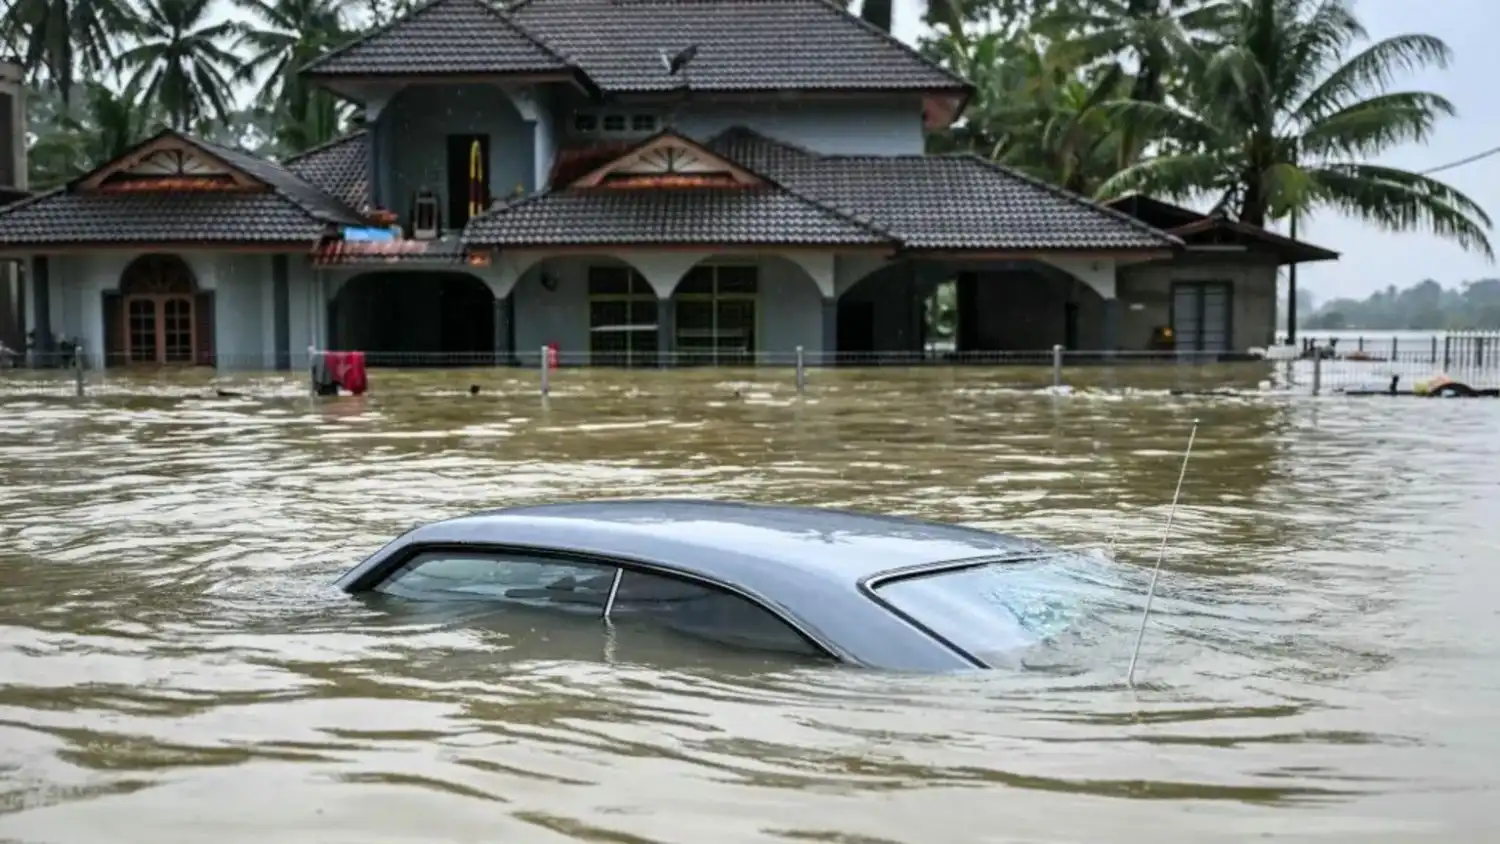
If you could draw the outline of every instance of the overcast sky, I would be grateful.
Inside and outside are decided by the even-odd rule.
[[[1443,38],[1455,54],[1455,63],[1446,70],[1414,75],[1404,87],[1432,91],[1451,99],[1460,116],[1441,125],[1431,143],[1395,150],[1382,163],[1415,170],[1432,168],[1500,145],[1500,50],[1495,37],[1500,31],[1500,0],[1359,0],[1357,10],[1373,40],[1408,32],[1422,32]],[[1404,286],[1430,277],[1446,285],[1487,277],[1500,277],[1500,267],[1427,234],[1395,235],[1326,213],[1299,225],[1299,237],[1343,253],[1340,261],[1303,266],[1298,283],[1322,301],[1335,296],[1361,296],[1390,284]],[[1440,176],[1470,196],[1500,222],[1500,154],[1444,173]],[[895,34],[912,43],[922,32],[920,19],[923,0],[895,0]],[[1500,251],[1500,231],[1490,235]]]

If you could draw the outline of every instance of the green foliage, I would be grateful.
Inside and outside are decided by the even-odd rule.
[[[1371,44],[1347,0],[928,0],[924,12],[935,33],[921,49],[975,83],[975,93],[962,121],[930,138],[930,149],[971,151],[1083,194],[1110,196],[1133,190],[1189,201],[1204,198],[1247,223],[1260,224],[1317,209],[1337,210],[1392,230],[1425,228],[1488,256],[1490,219],[1472,200],[1445,182],[1375,163],[1395,145],[1426,139],[1454,106],[1435,94],[1394,89],[1397,74],[1450,62],[1449,48],[1431,35],[1404,35]],[[14,0],[0,15],[0,45],[19,52],[35,84],[33,174],[37,185],[60,184],[166,124],[279,157],[311,147],[345,132],[352,115],[348,106],[297,77],[297,69],[330,48],[410,10],[413,0],[232,0],[238,13],[231,22],[210,23],[209,0]],[[873,26],[890,30],[891,0],[858,0],[858,13]],[[232,91],[254,90],[250,103],[237,106]]]
[[[1436,37],[1414,33],[1371,43],[1346,0],[964,0],[927,9],[938,35],[923,46],[927,54],[973,80],[976,91],[963,121],[930,142],[932,150],[967,149],[1083,193],[1108,198],[1135,191],[1183,201],[1202,200],[1254,226],[1323,208],[1345,213],[1390,230],[1426,229],[1491,258],[1488,214],[1462,192],[1440,180],[1375,163],[1380,156],[1398,145],[1426,140],[1440,119],[1454,115],[1453,105],[1434,93],[1393,89],[1398,74],[1449,63],[1450,49]]]
[[[19,0],[0,14],[0,50],[13,51],[31,72],[30,174],[33,185],[44,189],[73,179],[168,125],[209,139],[277,157],[324,143],[348,130],[350,106],[308,85],[295,73],[304,63],[360,33],[349,21],[358,14],[369,28],[409,9],[409,0],[234,0],[241,12],[233,22],[212,23],[213,0]],[[256,93],[245,107],[236,105],[234,91],[248,87]]]
[[[1362,300],[1344,299],[1330,300],[1314,311],[1309,308],[1301,322],[1303,327],[1312,330],[1338,331],[1359,330],[1500,330],[1500,279],[1487,279],[1466,283],[1458,288],[1445,288],[1431,279],[1402,289],[1391,286]]]

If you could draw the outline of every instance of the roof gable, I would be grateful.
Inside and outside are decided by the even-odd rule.
[[[223,191],[251,192],[270,190],[269,185],[175,132],[163,131],[116,159],[103,165],[75,180],[69,188],[76,191],[109,193]]]
[[[572,182],[568,188],[597,188],[751,187],[765,185],[765,180],[689,139],[668,130],[648,139],[616,158],[598,167]]]
[[[304,66],[301,72],[315,76],[401,76],[521,74],[577,71],[576,67],[510,17],[482,0],[433,0],[367,35],[341,46]]]

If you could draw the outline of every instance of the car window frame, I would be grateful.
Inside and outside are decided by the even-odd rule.
[[[1055,552],[1029,550],[1022,552],[917,564],[878,572],[859,578],[856,584],[858,590],[869,599],[978,668],[991,669],[996,668],[978,656],[935,631],[927,624],[901,609],[879,594],[878,588],[902,581],[978,568],[996,564],[1014,564],[1044,559]]]
[[[608,623],[608,611],[612,606],[624,571],[667,578],[722,591],[745,600],[785,625],[821,655],[846,664],[861,664],[851,654],[817,633],[815,628],[799,620],[774,601],[737,585],[677,568],[637,558],[566,549],[503,543],[435,542],[412,544],[393,554],[376,567],[364,573],[354,585],[361,591],[374,591],[418,556],[444,551],[502,555],[508,553],[542,559],[556,559],[561,565],[569,563],[613,567],[617,573],[612,581],[610,594],[597,620]]]

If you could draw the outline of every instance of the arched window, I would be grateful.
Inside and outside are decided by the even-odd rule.
[[[118,317],[105,312],[107,321],[119,320],[114,325],[106,324],[107,333],[115,334],[108,350],[125,364],[193,364],[199,362],[201,342],[212,342],[211,337],[200,337],[204,332],[199,312],[201,296],[190,268],[179,256],[149,253],[132,261],[122,273],[119,290]]]

